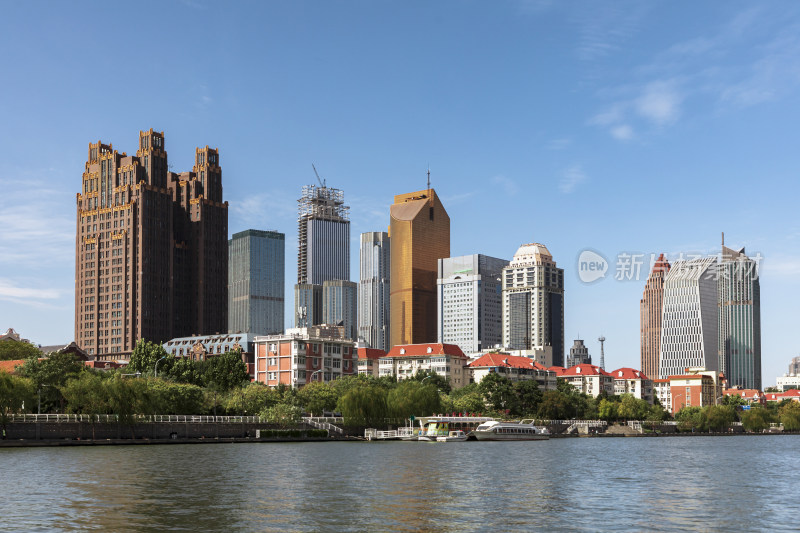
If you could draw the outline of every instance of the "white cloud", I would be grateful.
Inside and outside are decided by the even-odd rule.
[[[635,101],[635,107],[638,114],[659,126],[674,122],[677,118],[680,111],[679,107],[683,98],[672,83],[659,81],[648,84],[644,89],[643,94]]]
[[[604,3],[587,3],[578,11],[577,20],[579,35],[577,54],[580,59],[587,61],[595,61],[622,49],[624,43],[639,31],[643,18],[650,7],[645,3],[637,2],[618,4]]]
[[[518,193],[519,189],[517,183],[513,180],[502,175],[497,175],[492,178],[492,182],[502,188],[507,195],[512,196]]]
[[[62,295],[60,289],[45,288],[47,289],[34,288],[18,287],[11,280],[0,278],[0,299],[5,300],[13,300],[17,301],[30,299],[39,300],[52,300],[60,298]]]
[[[581,166],[576,164],[565,170],[559,181],[559,189],[562,193],[569,194],[575,190],[577,186],[583,183],[588,179]]]
[[[619,140],[626,141],[631,140],[634,136],[633,129],[628,124],[623,124],[618,126],[611,128],[610,132],[613,137]]]

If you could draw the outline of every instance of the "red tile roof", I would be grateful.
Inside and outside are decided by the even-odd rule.
[[[643,379],[650,379],[640,371],[632,368],[624,367],[613,371],[612,370],[611,375],[616,379],[624,379],[628,380]]]
[[[755,389],[723,389],[723,395],[727,396],[731,396],[740,395],[743,399],[752,398],[757,398],[761,396],[761,392]]]
[[[358,359],[363,360],[375,360],[385,356],[386,352],[380,349],[368,348],[358,348],[357,351]]]
[[[559,376],[563,374],[565,370],[565,368],[560,366],[552,366],[547,369],[554,372]]]
[[[467,365],[472,368],[481,367],[505,367],[531,369],[544,369],[544,367],[527,357],[517,356],[501,353],[486,353],[476,360]]]
[[[781,393],[766,393],[766,401],[781,401],[785,399],[795,399],[800,400],[800,390],[795,389],[791,389]]]
[[[673,375],[669,376],[668,380],[681,379],[705,379],[712,380],[714,379],[710,376],[702,374],[686,374],[682,375]]]
[[[610,376],[612,375],[603,370],[599,366],[588,364],[580,364],[566,369],[559,375],[569,377],[587,375],[599,375]]]
[[[448,355],[463,358],[467,358],[456,344],[429,343],[427,344],[421,344],[399,345],[393,346],[385,357],[404,357],[442,355]]]
[[[654,379],[653,381],[654,385],[656,383],[668,383],[669,381],[669,379],[665,379],[667,378],[663,379]]]
[[[0,371],[4,371],[8,373],[14,373],[16,366],[22,366],[25,362],[25,360],[9,360],[5,361],[0,361]]]

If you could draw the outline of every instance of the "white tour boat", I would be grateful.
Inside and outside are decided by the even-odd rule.
[[[436,437],[436,442],[461,442],[466,441],[468,437],[464,432],[460,430],[450,431],[447,436],[440,436]]]
[[[473,434],[479,440],[548,440],[550,434],[547,428],[534,425],[534,420],[529,419],[518,422],[511,422],[489,421],[483,423],[474,430]]]

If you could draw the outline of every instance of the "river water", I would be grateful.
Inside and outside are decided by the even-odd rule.
[[[550,531],[774,531],[800,528],[796,474],[800,465],[800,436],[738,436],[726,437],[553,439],[548,441],[439,443],[391,442],[269,443],[0,449],[0,477],[4,491],[0,500],[0,529],[12,531],[95,530],[112,531]]]

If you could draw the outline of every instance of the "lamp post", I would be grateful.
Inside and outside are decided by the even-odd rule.
[[[158,365],[162,360],[166,359],[166,356],[163,356],[159,359],[158,359],[155,365],[154,377],[157,378],[157,373]]]
[[[317,370],[313,372],[312,372],[309,378],[309,381],[314,381],[313,379],[314,375],[319,373],[323,371],[323,368],[321,368]]]

